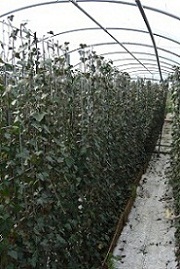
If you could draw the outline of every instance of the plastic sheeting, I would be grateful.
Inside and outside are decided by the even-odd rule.
[[[20,0],[16,1],[12,0],[1,0],[0,29],[0,35],[5,32],[8,32],[8,27],[3,26],[9,16],[14,14],[13,25],[18,28],[21,23],[27,22],[32,33],[36,32],[38,39],[54,40],[58,40],[59,44],[64,44],[64,42],[69,42],[69,51],[74,51],[70,53],[70,64],[78,66],[80,56],[78,50],[80,44],[85,44],[89,47],[85,50],[94,51],[99,55],[103,55],[107,60],[112,60],[114,64],[120,71],[127,72],[134,78],[139,77],[155,78],[160,79],[157,62],[153,45],[148,30],[135,1],[130,0],[128,1],[64,1],[59,0],[55,1]],[[180,41],[178,31],[180,24],[180,19],[178,13],[180,9],[180,2],[177,0],[168,1],[162,0],[157,1],[153,0],[142,0],[141,2],[150,25],[154,36],[160,61],[161,68],[164,80],[172,71],[172,67],[179,64],[180,60],[179,50],[180,46]]]

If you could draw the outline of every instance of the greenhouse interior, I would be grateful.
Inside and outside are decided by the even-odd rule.
[[[122,0],[52,0],[1,0],[0,19],[0,269],[163,269],[171,269],[180,268],[180,39],[179,35],[180,23],[180,2],[176,0]]]

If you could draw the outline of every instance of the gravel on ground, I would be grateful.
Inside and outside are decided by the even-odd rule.
[[[154,153],[152,157],[146,172],[142,177],[139,185],[137,189],[137,194],[135,202],[129,216],[128,221],[121,234],[113,253],[113,260],[115,269],[173,269],[177,268],[177,265],[175,253],[176,249],[175,244],[175,221],[174,208],[172,189],[169,183],[168,174],[168,170],[170,166],[170,155],[169,153],[171,145],[171,117],[168,115],[163,126],[162,135],[160,143],[160,154]],[[157,145],[156,152],[159,149]]]

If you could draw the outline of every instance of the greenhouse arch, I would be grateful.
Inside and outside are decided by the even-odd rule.
[[[77,2],[71,1],[50,1],[29,5],[12,10],[4,13],[0,15],[0,18],[10,15],[17,12],[22,12],[28,9],[44,6],[46,6],[58,4],[66,4],[71,3],[74,5],[91,20],[98,25],[98,29],[97,27],[81,28],[73,29],[61,32],[58,34],[53,35],[54,37],[59,35],[66,34],[70,34],[73,32],[92,30],[102,30],[115,40],[115,42],[119,44],[128,53],[144,68],[147,69],[147,68],[134,54],[125,47],[129,42],[119,42],[119,40],[115,38],[115,36],[108,31],[118,30],[131,31],[148,34],[149,32],[150,31],[134,28],[130,28],[126,27],[122,28],[114,27],[108,27],[110,26],[105,27],[102,25],[97,21],[87,12],[81,7],[80,8],[79,4],[84,3],[100,3],[119,4],[123,6],[127,6],[132,7],[137,9],[137,5],[136,3],[120,1],[97,1],[87,1],[81,0]],[[175,20],[180,20],[180,18],[174,14],[169,12],[164,11],[164,10],[144,5],[143,4],[143,9],[154,13],[158,13]],[[173,38],[157,33],[153,33],[154,38],[156,36],[172,42],[179,45],[179,41]],[[157,48],[157,51],[162,50],[169,53],[171,51],[161,48]],[[174,55],[174,56],[178,57],[177,53],[170,53]],[[159,62],[159,69],[160,67],[160,60]],[[46,40],[47,38],[43,39]],[[138,43],[135,44],[138,45]],[[96,45],[95,43],[94,46]]]
[[[48,269],[106,269],[143,268],[144,264],[152,268],[175,268],[176,261],[180,264],[180,142],[180,39],[177,31],[180,27],[180,0],[152,0],[52,0],[1,0],[0,31],[0,195],[0,268]]]

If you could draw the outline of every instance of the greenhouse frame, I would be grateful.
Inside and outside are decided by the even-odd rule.
[[[180,121],[180,39],[178,33],[180,21],[180,3],[176,0],[169,1],[165,0],[58,0],[54,1],[42,0],[1,0],[0,23],[0,269],[116,269],[139,268],[171,269],[180,266]]]

